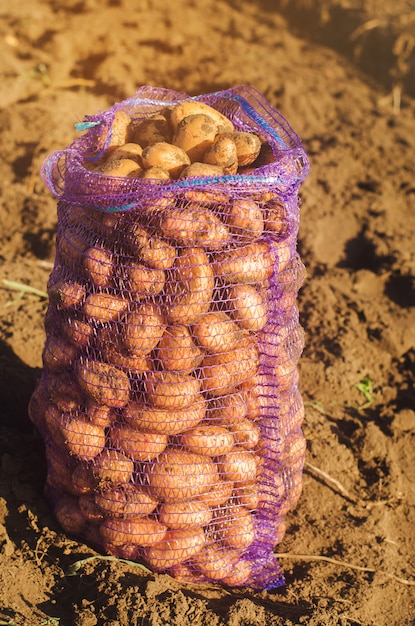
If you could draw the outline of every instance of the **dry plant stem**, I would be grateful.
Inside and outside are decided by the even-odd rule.
[[[341,483],[319,468],[315,466],[308,462],[305,462],[304,466],[317,476],[320,478],[330,486],[336,488],[340,493],[342,495],[353,503],[357,504],[358,500],[353,496],[345,489]]]
[[[393,574],[372,568],[355,565],[346,561],[343,561],[320,555],[294,554],[287,553],[276,553],[276,557],[279,559],[286,559],[310,561],[321,561],[355,570],[374,574],[379,573],[402,584],[410,586],[415,586],[415,581],[410,580],[399,577]]]

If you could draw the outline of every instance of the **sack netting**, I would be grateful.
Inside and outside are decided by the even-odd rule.
[[[268,589],[285,583],[274,550],[284,537],[286,514],[295,506],[301,493],[305,443],[301,428],[304,408],[298,385],[297,363],[304,345],[296,301],[305,271],[296,249],[299,220],[299,188],[309,169],[302,142],[284,119],[254,88],[240,87],[196,97],[168,90],[144,87],[131,98],[76,125],[84,133],[67,148],[49,155],[42,168],[43,181],[57,198],[58,220],[55,263],[48,284],[49,303],[45,321],[46,336],[42,375],[30,403],[30,416],[44,440],[47,462],[46,495],[62,528],[108,554],[144,563],[154,572],[166,572],[179,580]],[[205,103],[231,120],[235,132],[254,133],[261,141],[261,153],[250,167],[239,167],[238,172],[155,178],[120,174],[101,166],[120,145],[131,144],[146,119],[165,121],[165,114],[183,102]],[[122,133],[116,124],[124,120]]]

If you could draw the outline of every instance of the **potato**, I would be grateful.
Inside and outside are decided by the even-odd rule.
[[[91,319],[103,324],[112,321],[119,320],[124,312],[128,309],[129,301],[125,298],[113,294],[102,292],[95,292],[88,295],[83,306],[83,311],[87,318]]]
[[[221,204],[226,204],[230,201],[230,197],[226,190],[220,189],[211,189],[207,190],[195,189],[183,189],[183,200],[205,206],[217,206]],[[188,167],[194,168],[199,165],[202,166],[207,164],[197,163]],[[222,171],[221,167],[218,171]]]
[[[191,528],[195,526],[204,527],[212,520],[212,512],[208,506],[201,501],[193,500],[186,502],[166,502],[161,505],[159,512],[159,521],[170,529]]]
[[[68,228],[57,237],[56,248],[57,256],[58,258],[64,266],[66,265],[80,274],[81,270],[80,264],[82,264],[84,252],[89,246],[84,236],[74,230]]]
[[[90,344],[91,340],[94,336],[94,329],[87,321],[80,319],[73,319],[69,318],[62,326],[62,332],[65,336],[75,347],[84,348]]]
[[[47,369],[56,372],[70,366],[73,362],[77,355],[77,347],[69,343],[65,338],[51,333],[47,338],[45,344],[42,357],[43,361],[43,366]]]
[[[215,254],[213,265],[214,274],[226,283],[237,284],[258,283],[271,277],[276,267],[275,257],[273,252],[269,243],[263,241],[245,245],[240,247]]]
[[[210,507],[217,507],[223,505],[231,498],[234,486],[233,482],[228,481],[219,479],[215,485],[213,489],[205,493],[201,494],[197,497],[197,500],[204,503]]]
[[[244,167],[253,163],[258,156],[260,152],[262,144],[260,137],[253,132],[239,131],[235,131],[230,133],[226,133],[224,136],[231,138],[235,145],[237,154],[238,164],[239,167]]]
[[[96,484],[95,478],[93,474],[91,466],[85,463],[79,463],[75,468],[72,473],[71,477],[73,488],[76,493],[80,495],[90,494],[94,491]]]
[[[98,404],[93,401],[89,401],[86,408],[86,415],[91,422],[104,428],[108,428],[115,421],[116,417],[114,410],[110,407],[103,405]]]
[[[191,162],[201,162],[206,151],[212,144],[218,131],[218,127],[214,120],[209,116],[203,113],[189,115],[181,119],[177,125],[173,136],[172,143],[185,151],[189,157]]]
[[[239,392],[235,392],[218,398],[214,398],[209,402],[208,413],[209,421],[223,425],[234,424],[246,417],[247,411],[246,401],[243,394]]]
[[[285,523],[281,522],[278,527],[275,535],[274,538],[275,545],[277,545],[282,542],[286,533],[287,527]]]
[[[167,327],[158,345],[157,352],[157,357],[163,369],[169,371],[179,371],[185,373],[190,373],[199,365],[203,357],[202,351],[194,342],[191,334],[187,327],[183,325],[176,324]]]
[[[165,272],[161,269],[149,268],[142,264],[134,263],[128,269],[128,278],[132,293],[132,297],[135,299],[139,299],[144,298],[149,295],[155,295],[161,292],[165,283]]]
[[[108,485],[102,490],[95,495],[95,504],[109,517],[135,518],[150,515],[154,512],[158,504],[157,500],[143,490],[139,486],[129,483],[117,484]]]
[[[233,565],[231,573],[226,576],[221,580],[222,584],[231,587],[236,587],[244,585],[249,585],[249,580],[252,574],[253,565],[249,560],[245,559],[241,559]]]
[[[125,317],[123,327],[123,340],[127,348],[132,352],[137,354],[146,355],[150,353],[157,345],[163,335],[166,328],[166,324],[161,314],[158,306],[150,303],[143,303],[138,309],[131,312]]]
[[[199,583],[204,582],[204,578],[200,573],[196,573],[193,568],[185,563],[180,563],[173,565],[170,569],[170,575],[176,580],[183,583]]]
[[[265,225],[265,229],[282,237],[288,233],[289,223],[287,211],[282,200],[277,197],[276,196],[264,205]]]
[[[167,171],[172,179],[177,179],[185,167],[190,164],[190,158],[184,150],[178,146],[173,145],[163,141],[155,143],[144,148],[142,155],[142,160],[144,168],[147,169],[154,167],[160,167]]]
[[[231,232],[242,241],[256,240],[261,236],[264,230],[264,222],[262,212],[257,202],[247,199],[235,199],[232,204],[226,215],[226,222],[229,227]]]
[[[40,425],[46,432],[47,438],[52,440],[54,446],[59,450],[66,452],[66,438],[62,428],[70,417],[70,413],[62,413],[54,404],[48,403],[43,408],[42,422]]]
[[[159,571],[167,569],[177,564],[188,560],[200,551],[205,543],[205,537],[202,529],[197,527],[185,529],[180,529],[168,530],[162,540],[155,545],[146,549],[144,553],[144,557],[152,570]]]
[[[172,132],[168,121],[165,115],[159,113],[153,115],[150,117],[141,121],[134,129],[132,135],[132,139],[144,148],[155,143],[164,142],[170,143],[172,138]]]
[[[137,428],[150,432],[161,433],[167,435],[176,435],[199,424],[204,418],[206,413],[206,402],[201,394],[199,394],[196,401],[186,407],[179,409],[161,409],[143,404],[136,403],[132,403],[127,406],[124,411],[124,417],[127,423]]]
[[[71,535],[77,535],[81,534],[86,525],[86,519],[79,508],[78,499],[72,496],[64,495],[57,501],[54,507],[54,514],[59,524],[65,532]]]
[[[303,463],[307,445],[306,440],[300,428],[294,431],[285,439],[283,451],[282,452],[280,458],[281,463],[286,466],[291,468],[295,467],[298,463],[302,464]]]
[[[234,438],[236,444],[246,449],[251,449],[255,448],[258,443],[260,436],[260,431],[259,427],[254,424],[250,419],[243,419],[238,422],[234,424],[232,424],[229,428]]]
[[[232,317],[241,329],[253,332],[257,332],[263,329],[267,322],[267,306],[265,297],[252,285],[246,284],[238,284],[227,286],[226,298]]]
[[[100,532],[103,539],[108,542],[116,546],[121,546],[130,544],[145,547],[160,543],[165,536],[167,531],[166,527],[154,519],[147,517],[140,517],[136,518],[121,519],[117,518],[113,519],[109,518],[104,521],[100,526]]]
[[[233,350],[237,345],[241,338],[241,334],[237,326],[226,313],[219,311],[211,311],[200,316],[192,328],[194,337],[202,348],[211,353],[227,352]]]
[[[92,467],[92,472],[96,481],[99,483],[105,483],[109,482],[114,483],[127,483],[131,480],[134,469],[134,461],[120,451],[105,448],[99,456],[95,458]]]
[[[61,425],[61,431],[64,436],[68,450],[79,458],[85,461],[89,461],[95,458],[104,448],[106,438],[104,428],[83,419],[75,418],[68,420],[66,424]]]
[[[151,358],[147,355],[137,354],[128,350],[120,343],[118,351],[116,346],[110,346],[105,350],[103,355],[107,362],[129,372],[130,374],[139,375],[151,370],[152,366]]]
[[[203,162],[212,165],[217,166],[222,168],[225,175],[233,175],[237,173],[238,163],[237,152],[235,142],[229,137],[220,134],[215,137],[213,142],[203,155]]]
[[[255,538],[254,518],[250,512],[242,506],[236,505],[226,509],[225,514],[219,513],[216,519],[212,522],[219,537],[227,547],[233,548],[239,550],[245,549],[251,545]]]
[[[51,443],[45,440],[46,445],[45,449],[47,465],[47,470],[46,485],[62,494],[62,491],[75,496],[79,495],[75,489],[72,480],[72,471],[68,455],[57,448],[54,442]]]
[[[128,159],[134,161],[141,167],[142,163],[141,154],[142,156],[142,146],[137,143],[129,142],[118,147],[109,152],[109,153],[106,157],[106,161],[107,163],[111,161],[116,160]]]
[[[204,455],[212,456],[216,456],[224,454],[231,451],[235,442],[232,433],[224,427],[212,425],[199,425],[182,434],[180,438],[181,444],[189,451]]]
[[[186,245],[193,245],[205,247],[214,250],[223,248],[229,240],[229,231],[227,227],[213,212],[208,209],[199,207],[196,205],[184,208],[177,208],[166,212],[165,216],[161,221],[160,228],[164,237]]]
[[[288,354],[283,348],[280,352],[279,358],[277,364],[274,366],[273,371],[275,377],[275,381],[278,387],[279,392],[281,393],[291,388],[297,380],[298,374],[297,368],[295,362],[289,358]]]
[[[202,114],[207,115],[215,121],[218,127],[218,132],[232,132],[234,129],[233,123],[229,119],[214,108],[207,104],[197,100],[192,99],[180,102],[173,106],[170,113],[170,122],[174,130],[178,126],[182,119],[190,115]]]
[[[259,486],[257,482],[253,481],[254,482],[242,483],[238,483],[238,486],[235,490],[235,495],[239,504],[244,506],[247,509],[253,511],[257,509],[260,503],[261,497]]]
[[[155,181],[170,180],[170,174],[167,170],[162,167],[158,166],[154,166],[144,170],[142,178],[147,179],[152,179]]]
[[[214,397],[221,396],[234,391],[236,387],[245,380],[248,380],[256,374],[259,363],[259,359],[257,347],[253,344],[247,345],[241,342],[232,352],[212,354],[208,354],[201,363],[201,374],[200,378],[203,391]]]
[[[49,373],[47,378],[46,385],[47,392],[49,396],[48,400],[51,400],[58,408],[62,412],[69,412],[79,410],[84,401],[82,392],[76,382],[73,378],[72,373],[67,373],[61,371],[55,374]]]
[[[156,236],[153,236],[148,238],[146,242],[140,248],[139,252],[141,260],[149,266],[157,270],[165,270],[169,269],[173,266],[176,256],[176,250],[171,244],[161,238]]]
[[[92,283],[98,287],[106,287],[110,286],[114,269],[114,265],[113,256],[111,252],[103,247],[99,246],[92,246],[85,251],[83,261],[86,276]]]
[[[80,496],[78,502],[80,511],[85,518],[87,520],[93,524],[98,524],[102,522],[104,518],[103,512],[102,511],[95,502],[93,495],[88,494]]]
[[[218,458],[218,469],[220,476],[222,479],[234,482],[243,481],[250,481],[255,480],[257,472],[257,456],[253,451],[241,450],[236,447],[234,449]]]
[[[227,576],[230,576],[238,560],[239,554],[233,550],[228,550],[213,543],[207,543],[200,552],[193,557],[192,562],[201,574],[211,580],[221,580]]]
[[[220,177],[225,175],[225,171],[223,167],[216,165],[208,164],[199,162],[195,162],[190,165],[186,166],[182,171],[180,175],[180,179],[184,179],[198,177],[206,178],[213,177]]]
[[[104,139],[107,152],[109,152],[114,149],[125,144],[129,141],[131,130],[131,117],[124,111],[120,110],[115,112],[109,129],[105,128],[107,135]]]
[[[181,409],[191,405],[198,401],[200,397],[200,381],[190,375],[178,372],[155,371],[147,373],[144,384],[148,399],[155,407],[165,409]]]
[[[80,283],[67,281],[62,279],[55,283],[51,281],[48,286],[48,294],[50,303],[55,306],[58,310],[70,308],[75,308],[81,305],[85,298],[86,294],[86,287]]]
[[[168,439],[166,435],[158,433],[149,433],[141,431],[129,426],[114,426],[109,433],[109,441],[110,445],[120,450],[136,462],[150,461],[159,455],[167,447]]]
[[[130,383],[127,374],[115,366],[90,359],[82,359],[76,362],[75,371],[76,379],[79,385],[89,398],[93,400],[99,404],[103,404],[110,407],[120,408],[124,406],[128,403],[130,396]]]
[[[183,501],[191,499],[214,488],[218,480],[217,472],[215,463],[208,457],[185,451],[173,449],[168,449],[159,456],[156,462],[147,466],[145,470],[151,494],[158,500],[169,502]]]
[[[93,171],[107,176],[122,177],[137,178],[141,177],[143,171],[141,166],[137,161],[130,158],[119,158],[117,159],[109,159],[96,166]]]
[[[166,288],[166,300],[165,313],[171,323],[191,324],[203,313],[209,310],[213,294],[214,284],[214,274],[208,258],[203,248],[191,247],[181,251],[177,257],[171,272],[171,276]]]

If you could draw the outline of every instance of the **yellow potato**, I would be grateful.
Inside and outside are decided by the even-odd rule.
[[[170,143],[172,138],[172,132],[168,121],[165,115],[159,113],[151,116],[152,117],[142,120],[134,129],[132,135],[132,139],[144,148],[159,142],[166,142]]]
[[[287,233],[289,225],[287,211],[282,200],[276,197],[266,203],[264,207],[265,223],[265,229],[282,237]]]
[[[79,508],[82,514],[90,523],[95,524],[99,524],[104,520],[104,515],[102,511],[95,502],[93,495],[90,494],[80,495],[78,502]]]
[[[168,439],[166,435],[158,433],[149,433],[138,430],[132,427],[122,425],[113,427],[109,433],[109,441],[110,445],[124,453],[136,462],[150,461],[159,455],[167,447]]]
[[[236,444],[246,449],[254,449],[258,443],[260,438],[260,431],[259,427],[254,424],[250,419],[243,419],[229,427],[232,434],[234,438]]]
[[[211,177],[219,177],[225,175],[225,171],[223,167],[215,165],[198,162],[195,162],[190,165],[186,166],[182,171],[179,178],[184,179],[198,177],[208,178]]]
[[[164,270],[160,269],[150,268],[138,263],[133,263],[128,269],[128,278],[132,293],[133,298],[139,299],[144,298],[149,295],[155,295],[161,292],[165,283],[165,275]]]
[[[264,230],[264,222],[262,212],[257,202],[247,199],[235,199],[226,215],[226,221],[232,233],[242,241],[246,241],[258,239],[262,234]]]
[[[229,137],[219,134],[218,134],[211,145],[203,155],[203,161],[204,163],[216,166],[221,167],[226,175],[233,175],[237,173],[238,165],[237,149],[234,141]]]
[[[150,303],[144,303],[138,307],[138,309],[129,313],[124,319],[123,332],[123,340],[127,348],[132,352],[137,354],[146,355],[150,353],[157,345],[163,335],[166,328],[166,324],[159,310],[159,307]]]
[[[49,372],[46,383],[45,391],[49,396],[45,398],[48,404],[51,400],[62,413],[74,411],[79,411],[80,407],[84,401],[83,395],[79,387],[73,377],[72,373],[65,373],[61,371],[55,374]],[[42,397],[44,392],[40,389]]]
[[[106,145],[107,153],[118,147],[123,145],[129,141],[131,130],[131,117],[124,111],[120,110],[115,112],[110,128],[103,129],[108,135],[104,138]]]
[[[145,170],[142,177],[144,179],[153,179],[154,181],[165,180],[170,180],[170,174],[167,170],[162,167],[158,166],[153,166]]]
[[[68,228],[57,238],[56,247],[57,258],[65,265],[76,271],[78,275],[82,274],[83,265],[82,265],[84,252],[89,247],[83,236],[75,231]]]
[[[177,125],[173,136],[172,143],[185,151],[189,157],[191,162],[201,162],[206,151],[212,144],[218,131],[218,127],[214,120],[209,116],[203,113],[189,115],[181,119]]]
[[[134,469],[134,461],[120,451],[105,448],[99,456],[95,458],[92,467],[92,471],[95,478],[99,483],[105,484],[109,482],[114,483],[128,483],[131,479]]]
[[[166,142],[158,142],[144,148],[142,155],[142,160],[144,168],[147,169],[154,167],[160,167],[169,172],[170,177],[174,179],[178,178],[185,167],[190,164],[190,158],[184,150],[178,146],[175,146]]]
[[[130,158],[125,158],[109,159],[96,166],[93,171],[107,176],[122,177],[137,178],[141,177],[143,171],[141,166],[137,161]]]
[[[96,485],[96,481],[91,468],[88,464],[83,463],[79,463],[75,468],[72,473],[71,477],[73,488],[76,493],[80,495],[91,494],[94,490]]]
[[[152,363],[151,358],[147,355],[137,354],[128,350],[121,344],[118,345],[110,344],[103,349],[103,356],[105,361],[122,369],[127,370],[131,374],[142,374],[152,369]]]
[[[253,163],[260,153],[262,143],[260,137],[254,133],[243,131],[235,131],[224,135],[232,139],[235,144],[236,148],[239,167],[244,167]]]
[[[71,535],[80,535],[86,525],[86,519],[79,508],[78,499],[72,496],[64,495],[59,498],[54,507],[54,514],[59,524],[65,532]]]
[[[197,498],[197,500],[204,503],[210,507],[217,507],[223,505],[232,497],[234,483],[229,481],[219,479],[215,485],[213,489],[205,493],[201,494]]]
[[[128,159],[136,162],[141,166],[142,162],[141,158],[142,152],[142,147],[138,143],[130,142],[116,148],[109,152],[106,158],[106,163],[113,160],[117,160]]]
[[[214,284],[214,274],[208,257],[203,248],[191,247],[183,250],[179,253],[171,272],[171,276],[166,288],[166,298],[165,313],[171,323],[190,324],[194,322],[198,316],[209,310],[213,294]]]
[[[140,248],[139,253],[141,260],[152,268],[159,270],[165,270],[169,269],[173,266],[176,256],[176,250],[171,244],[161,238],[154,236],[148,238],[146,242]]]
[[[165,409],[181,409],[191,405],[198,401],[200,397],[200,383],[198,379],[188,374],[177,372],[154,371],[147,373],[144,384],[148,399],[155,407]]]
[[[218,458],[218,469],[220,476],[222,479],[234,482],[255,480],[257,473],[257,455],[251,451],[241,450],[236,447],[234,449]]]
[[[81,359],[76,364],[75,371],[76,379],[80,387],[86,394],[90,398],[99,404],[103,404],[110,407],[120,408],[124,406],[128,403],[130,396],[130,383],[127,374],[115,366],[90,359]]]
[[[207,504],[196,500],[185,502],[166,502],[161,505],[159,512],[159,521],[170,529],[191,528],[195,526],[202,527],[207,525],[212,520],[212,512]]]
[[[246,284],[238,284],[236,285],[229,285],[227,288],[226,299],[233,318],[237,323],[241,329],[253,332],[257,332],[263,329],[267,322],[267,306],[265,297],[252,285]]]
[[[108,293],[95,292],[88,295],[83,306],[83,311],[86,317],[100,323],[104,323],[120,319],[122,314],[126,311],[129,305],[129,300],[120,296],[115,295]]]
[[[131,483],[123,483],[125,484],[109,485],[95,494],[95,504],[109,517],[135,518],[150,515],[154,512],[158,504],[157,500],[143,490],[138,486]]]
[[[203,357],[202,351],[194,342],[191,334],[187,327],[183,325],[176,324],[168,326],[158,345],[157,352],[157,357],[163,369],[170,371],[179,371],[185,373],[189,373],[195,369],[200,363]]]
[[[205,537],[202,528],[193,527],[188,529],[182,529],[168,530],[162,540],[155,545],[148,548],[145,552],[144,556],[151,569],[155,571],[161,571],[188,560],[200,551],[205,543]]]
[[[46,485],[52,487],[53,490],[58,490],[61,494],[62,491],[74,496],[78,496],[79,495],[72,482],[72,471],[70,467],[70,462],[68,456],[63,453],[64,448],[59,449],[54,442],[46,441],[45,452],[47,464],[47,470]]]
[[[82,419],[74,418],[61,425],[62,434],[65,438],[66,445],[69,451],[84,461],[89,461],[95,458],[104,449],[106,438],[104,428]]]
[[[236,423],[240,420],[244,419],[247,413],[247,408],[244,394],[239,392],[235,392],[218,398],[214,398],[209,402],[208,413],[209,422],[217,423],[223,425],[227,425]]]
[[[108,428],[114,422],[116,418],[116,414],[112,408],[104,405],[99,405],[93,401],[89,401],[86,410],[86,414],[88,418],[91,422],[104,428]]]
[[[258,283],[271,277],[276,267],[275,257],[273,252],[269,243],[263,241],[249,244],[233,249],[217,253],[214,258],[213,267],[215,275],[225,282],[235,284]]]
[[[238,483],[238,486],[235,490],[235,495],[239,504],[244,506],[247,509],[253,511],[257,509],[259,505],[261,500],[261,496],[259,486],[257,482],[253,481],[254,482],[242,483]]]
[[[245,559],[241,559],[236,563],[233,566],[231,573],[226,576],[221,580],[222,584],[231,587],[236,587],[249,584],[248,582],[252,574],[252,570],[253,566],[251,562]]]
[[[186,245],[191,245],[200,246],[215,250],[223,248],[229,240],[229,231],[227,227],[213,212],[206,208],[201,208],[196,205],[184,208],[177,208],[166,212],[165,216],[161,221],[160,228],[164,237]]]
[[[201,114],[207,115],[213,119],[218,126],[218,132],[232,132],[234,129],[233,123],[225,116],[216,109],[207,104],[196,100],[193,99],[180,102],[171,108],[170,115],[170,122],[173,128],[176,128],[182,119],[190,115]]]
[[[212,523],[220,538],[227,547],[239,550],[245,549],[251,545],[255,538],[254,518],[250,512],[244,507],[239,505],[235,505],[227,508],[225,514],[219,513],[217,517]]]
[[[206,402],[201,394],[199,394],[196,401],[188,406],[180,409],[161,409],[143,404],[135,403],[131,403],[125,408],[124,417],[127,423],[137,428],[150,432],[161,433],[167,435],[176,435],[199,424],[204,419],[206,412]]]
[[[151,494],[158,500],[169,502],[174,502],[188,500],[207,492],[214,488],[218,481],[217,469],[215,463],[208,457],[185,451],[169,449],[162,453],[155,463],[146,466],[145,471]]]
[[[84,348],[90,344],[91,340],[94,336],[94,327],[86,321],[81,319],[68,318],[62,326],[62,332],[69,341],[75,346],[80,348]]]
[[[152,546],[162,541],[166,534],[167,528],[152,518],[144,517],[121,519],[117,518],[113,519],[109,518],[104,521],[100,526],[100,532],[103,539],[115,546],[121,546],[130,544],[145,547]]]
[[[113,256],[111,252],[103,247],[99,246],[92,246],[85,251],[83,261],[86,276],[92,283],[98,287],[106,287],[110,286],[114,269],[114,265]]]
[[[205,425],[199,425],[194,428],[188,430],[181,435],[180,442],[189,451],[199,454],[211,456],[216,456],[224,454],[232,450],[235,441],[232,433],[223,426]]]
[[[198,344],[205,350],[211,353],[218,353],[231,351],[236,347],[241,337],[240,331],[235,323],[226,313],[219,311],[211,311],[199,316],[192,328],[193,334]]]

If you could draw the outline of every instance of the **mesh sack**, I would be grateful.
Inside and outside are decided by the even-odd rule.
[[[299,390],[297,363],[304,345],[295,299],[304,277],[304,267],[295,248],[299,223],[299,188],[309,169],[302,143],[284,119],[252,88],[240,87],[193,98],[185,94],[145,86],[131,98],[98,115],[87,117],[77,129],[85,132],[66,149],[49,155],[41,171],[47,186],[59,198],[55,264],[48,283],[49,304],[45,320],[46,335],[42,376],[30,402],[29,415],[44,439],[48,468],[45,493],[63,529],[109,554],[146,563],[153,571],[166,572],[180,580],[269,589],[283,585],[284,579],[274,553],[285,532],[285,517],[300,497],[305,446],[302,430],[303,404]],[[158,120],[160,130],[166,112],[184,102],[205,103],[231,120],[235,131],[253,133],[261,139],[261,151],[251,167],[241,165],[237,172],[163,179],[144,178],[142,173],[123,175],[99,167],[119,145],[130,144],[146,120]]]

